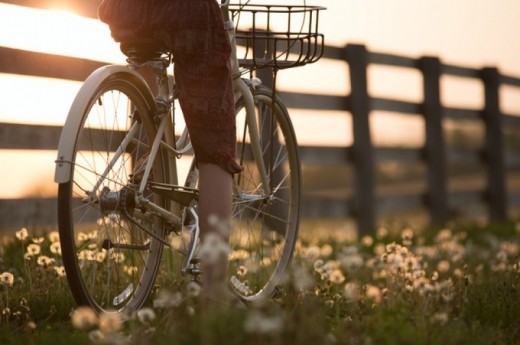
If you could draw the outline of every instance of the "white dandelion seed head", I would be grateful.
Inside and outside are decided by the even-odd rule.
[[[138,310],[136,314],[139,321],[144,324],[148,324],[152,322],[156,319],[156,315],[153,309],[151,308],[144,308],[139,310]]]
[[[20,241],[24,241],[28,236],[28,232],[26,228],[21,228],[21,229],[15,232],[15,234],[16,238],[20,240]]]
[[[0,274],[0,284],[3,285],[9,286],[13,286],[14,282],[14,275],[10,272],[2,272],[4,273]]]
[[[34,244],[29,244],[26,250],[26,254],[29,256],[35,256],[40,254],[41,250],[41,248],[39,244],[36,244],[32,243]]]
[[[194,281],[190,281],[187,285],[186,287],[187,291],[187,295],[191,297],[197,297],[199,296],[202,289],[200,284]]]
[[[86,330],[91,328],[98,324],[98,317],[94,310],[89,307],[82,306],[73,311],[71,317],[71,321],[74,328],[80,330]]]
[[[331,273],[328,280],[334,284],[342,284],[345,280],[345,276],[338,268]]]
[[[48,238],[51,243],[54,243],[59,242],[60,238],[59,233],[58,231],[52,231],[48,234]]]
[[[207,264],[211,264],[215,263],[220,260],[224,257],[228,257],[230,250],[229,246],[218,233],[210,233],[205,235],[202,241],[202,243],[199,249],[199,254],[201,261]]]
[[[107,334],[114,333],[120,331],[124,323],[124,318],[120,313],[114,312],[104,312],[99,316],[99,320],[98,325],[99,329],[102,333]]]

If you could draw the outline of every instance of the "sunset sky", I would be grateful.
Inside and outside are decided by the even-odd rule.
[[[413,57],[428,55],[439,56],[444,62],[471,67],[498,66],[502,73],[520,76],[520,0],[338,0],[312,1],[308,4],[322,5],[328,8],[321,16],[320,26],[329,45],[342,46],[348,43],[364,43],[372,50]],[[105,26],[96,20],[83,18],[61,11],[45,11],[0,4],[0,46],[80,57],[114,63],[123,63],[124,59]],[[62,124],[80,83],[0,74],[0,89],[10,94],[0,102],[0,122],[41,123]],[[323,60],[313,65],[280,73],[280,88],[343,95],[348,93],[348,71],[344,63]],[[316,113],[298,112],[295,121],[300,142],[325,145],[348,145],[351,140],[348,136],[350,121],[344,113],[334,112],[321,116],[316,123]],[[422,95],[418,90],[421,80],[419,74],[412,71],[390,70],[373,67],[370,71],[370,92],[378,95],[420,101]],[[52,180],[55,152],[46,152],[32,158],[32,167],[4,172],[0,181],[11,181],[0,185],[0,198],[29,193],[41,187],[31,185],[26,181],[34,181],[34,173]],[[450,103],[477,107],[481,105],[482,88],[479,83],[448,79],[443,82],[443,100]],[[391,115],[381,120],[381,127],[387,129],[374,136],[376,141],[391,143],[403,137],[402,132],[411,133],[409,140],[415,145],[421,145],[422,122],[412,120],[401,124],[392,131],[387,131],[396,123],[396,118]],[[520,89],[508,88],[502,98],[505,110],[520,113]],[[20,156],[20,152],[0,152],[0,162]],[[282,3],[303,3],[303,1],[288,0]],[[24,153],[27,157],[35,155]]]

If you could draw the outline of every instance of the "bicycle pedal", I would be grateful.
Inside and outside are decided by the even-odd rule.
[[[193,201],[198,200],[198,190],[190,188],[180,186],[165,184],[154,182],[150,182],[147,187],[152,191],[162,195],[167,198],[178,203],[183,206],[187,207],[190,206]]]

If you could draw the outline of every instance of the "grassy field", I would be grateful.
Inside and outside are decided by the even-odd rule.
[[[0,344],[305,344],[520,344],[520,226],[514,223],[487,225],[456,225],[440,229],[380,228],[375,235],[358,238],[340,222],[307,221],[302,224],[302,231],[291,270],[286,281],[273,301],[262,306],[243,310],[201,310],[197,295],[187,289],[187,283],[170,272],[163,272],[157,283],[159,291],[167,291],[169,304],[158,303],[165,295],[155,294],[145,308],[123,320],[107,315],[96,316],[86,310],[76,308],[68,289],[62,266],[56,231],[47,231],[36,236],[21,229],[12,238],[0,242]]]

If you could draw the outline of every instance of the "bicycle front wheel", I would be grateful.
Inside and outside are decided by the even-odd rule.
[[[135,198],[156,132],[153,116],[155,108],[151,94],[143,82],[130,73],[119,72],[107,76],[94,88],[82,88],[76,99],[89,100],[84,108],[68,116],[72,118],[81,118],[78,131],[70,142],[73,153],[70,165],[70,181],[59,184],[58,201],[59,230],[64,264],[71,291],[78,304],[90,306],[98,312],[107,311],[130,311],[139,308],[145,301],[151,290],[158,271],[166,228],[164,221],[143,209],[136,207]],[[149,178],[156,182],[166,182],[167,170],[163,157],[159,154],[154,161]],[[144,195],[152,202],[166,208],[165,199],[145,188]]]
[[[258,140],[261,156],[255,155],[252,143],[255,139],[251,137],[251,122],[246,120],[245,105],[239,101],[237,105],[237,157],[244,170],[234,178],[235,185],[230,240],[231,253],[229,259],[230,284],[233,291],[245,300],[252,303],[259,302],[273,296],[283,279],[291,260],[297,236],[299,223],[301,174],[297,143],[293,127],[286,108],[279,99],[272,100],[272,92],[268,88],[260,87],[254,93],[255,112],[254,122],[258,128]],[[259,166],[258,159],[261,159],[265,170],[265,178]]]

